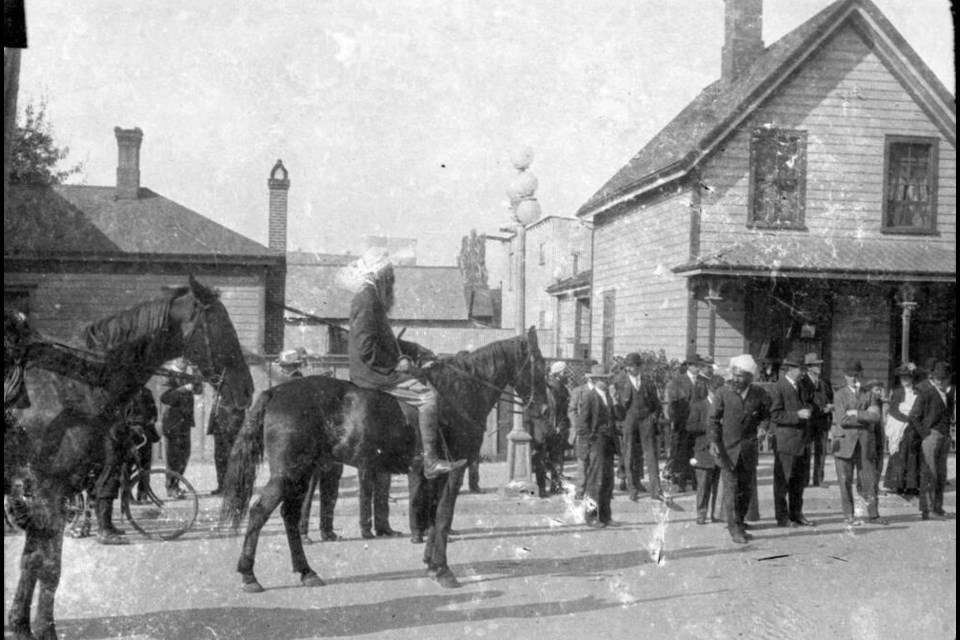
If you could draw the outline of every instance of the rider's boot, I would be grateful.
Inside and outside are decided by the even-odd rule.
[[[453,462],[439,459],[437,453],[438,425],[437,406],[430,403],[422,407],[419,417],[419,427],[423,446],[424,458],[423,473],[426,478],[430,479],[466,466],[468,460],[460,459]]]
[[[99,523],[99,529],[97,541],[101,544],[109,545],[126,544],[127,540],[123,536],[124,532],[113,525],[112,517],[113,509],[113,500],[109,498],[97,498],[97,511]]]

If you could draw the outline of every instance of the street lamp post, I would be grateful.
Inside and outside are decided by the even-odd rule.
[[[517,173],[508,188],[512,221],[516,227],[518,285],[517,286],[516,328],[519,335],[524,335],[526,322],[525,314],[526,226],[537,221],[541,214],[541,208],[534,195],[538,186],[537,178],[528,170],[533,158],[533,151],[528,147],[521,147],[510,158]],[[502,494],[510,496],[520,493],[535,494],[537,490],[533,476],[531,443],[533,438],[525,429],[522,414],[515,414],[511,431],[507,435],[507,456],[508,476],[506,484],[501,489]]]

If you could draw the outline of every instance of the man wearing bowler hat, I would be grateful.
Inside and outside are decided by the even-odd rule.
[[[612,518],[611,507],[614,480],[615,422],[620,417],[615,396],[611,394],[609,384],[611,376],[603,365],[594,365],[586,376],[594,388],[581,402],[577,417],[577,430],[580,438],[584,438],[588,448],[585,496],[589,504],[586,516],[587,525],[599,528],[616,525]]]
[[[878,448],[876,439],[877,427],[881,419],[881,409],[879,399],[870,391],[861,387],[863,368],[860,360],[848,360],[843,369],[845,384],[834,395],[834,421],[832,433],[832,450],[835,460],[843,513],[847,526],[861,526],[864,522],[855,515],[853,489],[855,468],[860,471],[862,491],[867,502],[867,521],[873,524],[888,524],[879,516],[876,489],[878,484],[876,476]]]
[[[665,393],[667,402],[668,420],[670,424],[669,445],[666,467],[668,475],[672,482],[672,491],[677,492],[685,492],[687,483],[694,483],[693,470],[689,463],[690,455],[686,427],[690,411],[690,403],[696,400],[697,378],[704,361],[698,354],[690,354],[684,361],[685,370],[667,384]]]
[[[929,371],[927,384],[918,385],[918,396],[909,415],[909,422],[917,431],[921,439],[921,486],[919,504],[922,520],[942,520],[951,517],[943,510],[943,497],[946,481],[950,434],[950,425],[955,409],[955,391],[949,383],[950,369],[946,362],[937,361]]]
[[[812,474],[808,485],[816,487],[824,485],[824,469],[830,428],[833,416],[833,389],[829,381],[822,376],[823,360],[813,351],[804,356],[804,373],[799,380],[798,385],[802,404],[810,408],[811,416],[808,422],[810,429],[810,442],[808,446],[808,456],[812,461]]]
[[[649,475],[651,496],[659,500],[662,496],[659,477],[659,466],[655,438],[661,407],[654,381],[648,376],[641,376],[642,357],[637,353],[628,353],[624,361],[624,371],[618,375],[614,382],[620,410],[623,414],[622,454],[629,497],[632,501],[637,501],[641,492],[646,491],[641,482],[645,462]]]
[[[749,353],[731,359],[730,364],[732,383],[719,389],[709,411],[709,450],[720,466],[723,481],[724,505],[729,533],[735,543],[746,544],[751,537],[746,531],[745,519],[749,508],[752,487],[756,480],[756,472],[758,461],[758,433],[761,429],[765,431],[769,418],[770,399],[767,393],[751,382],[757,371],[757,365]]]
[[[803,369],[804,354],[795,351],[784,357],[781,366],[782,376],[774,385],[770,392],[771,398],[770,416],[774,427],[774,481],[773,486],[775,515],[778,526],[812,526],[815,524],[803,515],[803,493],[806,485],[808,472],[807,445],[811,438],[811,424],[812,409],[802,401],[799,384]]]

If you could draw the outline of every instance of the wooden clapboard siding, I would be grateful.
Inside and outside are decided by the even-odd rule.
[[[954,246],[956,241],[956,150],[861,37],[851,28],[843,29],[820,49],[786,84],[753,114],[703,166],[702,180],[710,189],[703,193],[700,248],[703,255],[763,231],[748,229],[749,145],[752,129],[765,125],[807,131],[807,173],[805,223],[809,231],[776,231],[785,235],[802,233],[822,236],[878,239],[885,242],[923,242]],[[881,234],[885,135],[904,135],[940,138],[937,226],[939,236],[907,237]]]
[[[709,348],[709,306],[704,300],[698,300],[697,305],[696,343],[694,350],[698,353],[711,356],[720,364],[726,366],[730,358],[743,354],[747,349],[745,337],[745,297],[740,289],[728,286],[722,290],[722,300],[716,303],[715,343],[712,352]]]
[[[38,330],[60,339],[68,340],[75,337],[85,325],[159,296],[165,286],[186,285],[187,277],[164,274],[145,274],[78,272],[13,272],[4,274],[4,288],[23,286],[31,287],[30,314],[32,323]],[[237,331],[242,346],[254,352],[262,351],[264,317],[263,277],[255,275],[211,275],[200,278],[204,285],[219,288],[225,306]]]
[[[843,384],[843,365],[850,359],[859,359],[864,367],[864,380],[877,379],[886,382],[890,374],[891,356],[890,351],[891,311],[889,298],[884,295],[881,288],[850,287],[841,288],[834,294],[831,337],[831,379],[834,384]]]
[[[616,290],[614,354],[622,354],[633,350],[664,349],[669,357],[682,358],[686,350],[688,296],[686,278],[676,276],[669,269],[688,257],[690,248],[691,192],[686,186],[674,188],[622,213],[595,220],[594,236],[592,305],[593,327],[602,327],[603,294],[608,291]],[[602,353],[602,331],[596,329],[591,337],[594,357]]]

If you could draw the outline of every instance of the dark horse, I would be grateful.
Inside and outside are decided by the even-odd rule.
[[[39,581],[39,592],[34,629],[38,638],[56,638],[53,612],[55,594],[60,578],[62,541],[66,517],[65,500],[87,486],[88,478],[103,466],[105,436],[119,409],[165,362],[182,355],[197,366],[204,380],[219,390],[221,404],[246,408],[252,400],[253,382],[231,320],[216,293],[191,279],[188,285],[88,326],[83,333],[87,349],[77,349],[35,337],[27,349],[25,379],[31,406],[13,411],[25,450],[23,457],[33,481],[33,500],[17,520],[26,533],[19,580],[8,620],[17,637],[31,637],[30,609],[34,591]]]
[[[249,413],[232,452],[221,516],[236,528],[248,508],[250,517],[238,567],[245,592],[263,591],[253,572],[259,534],[271,513],[280,503],[294,571],[300,573],[303,586],[323,586],[323,582],[306,561],[298,523],[310,476],[319,465],[332,462],[397,474],[406,474],[417,452],[416,429],[408,424],[397,401],[387,394],[358,388],[349,382],[329,377],[313,376],[291,380],[263,392]],[[526,335],[496,342],[469,353],[441,361],[423,372],[437,389],[440,402],[441,449],[452,459],[477,460],[483,439],[486,417],[506,387],[513,387],[532,413],[541,414],[546,404],[544,365],[533,327]],[[464,468],[438,478],[437,509],[423,555],[428,569],[444,588],[459,585],[447,562],[447,541]],[[264,456],[265,444],[271,479],[256,498],[250,501],[257,469]]]

